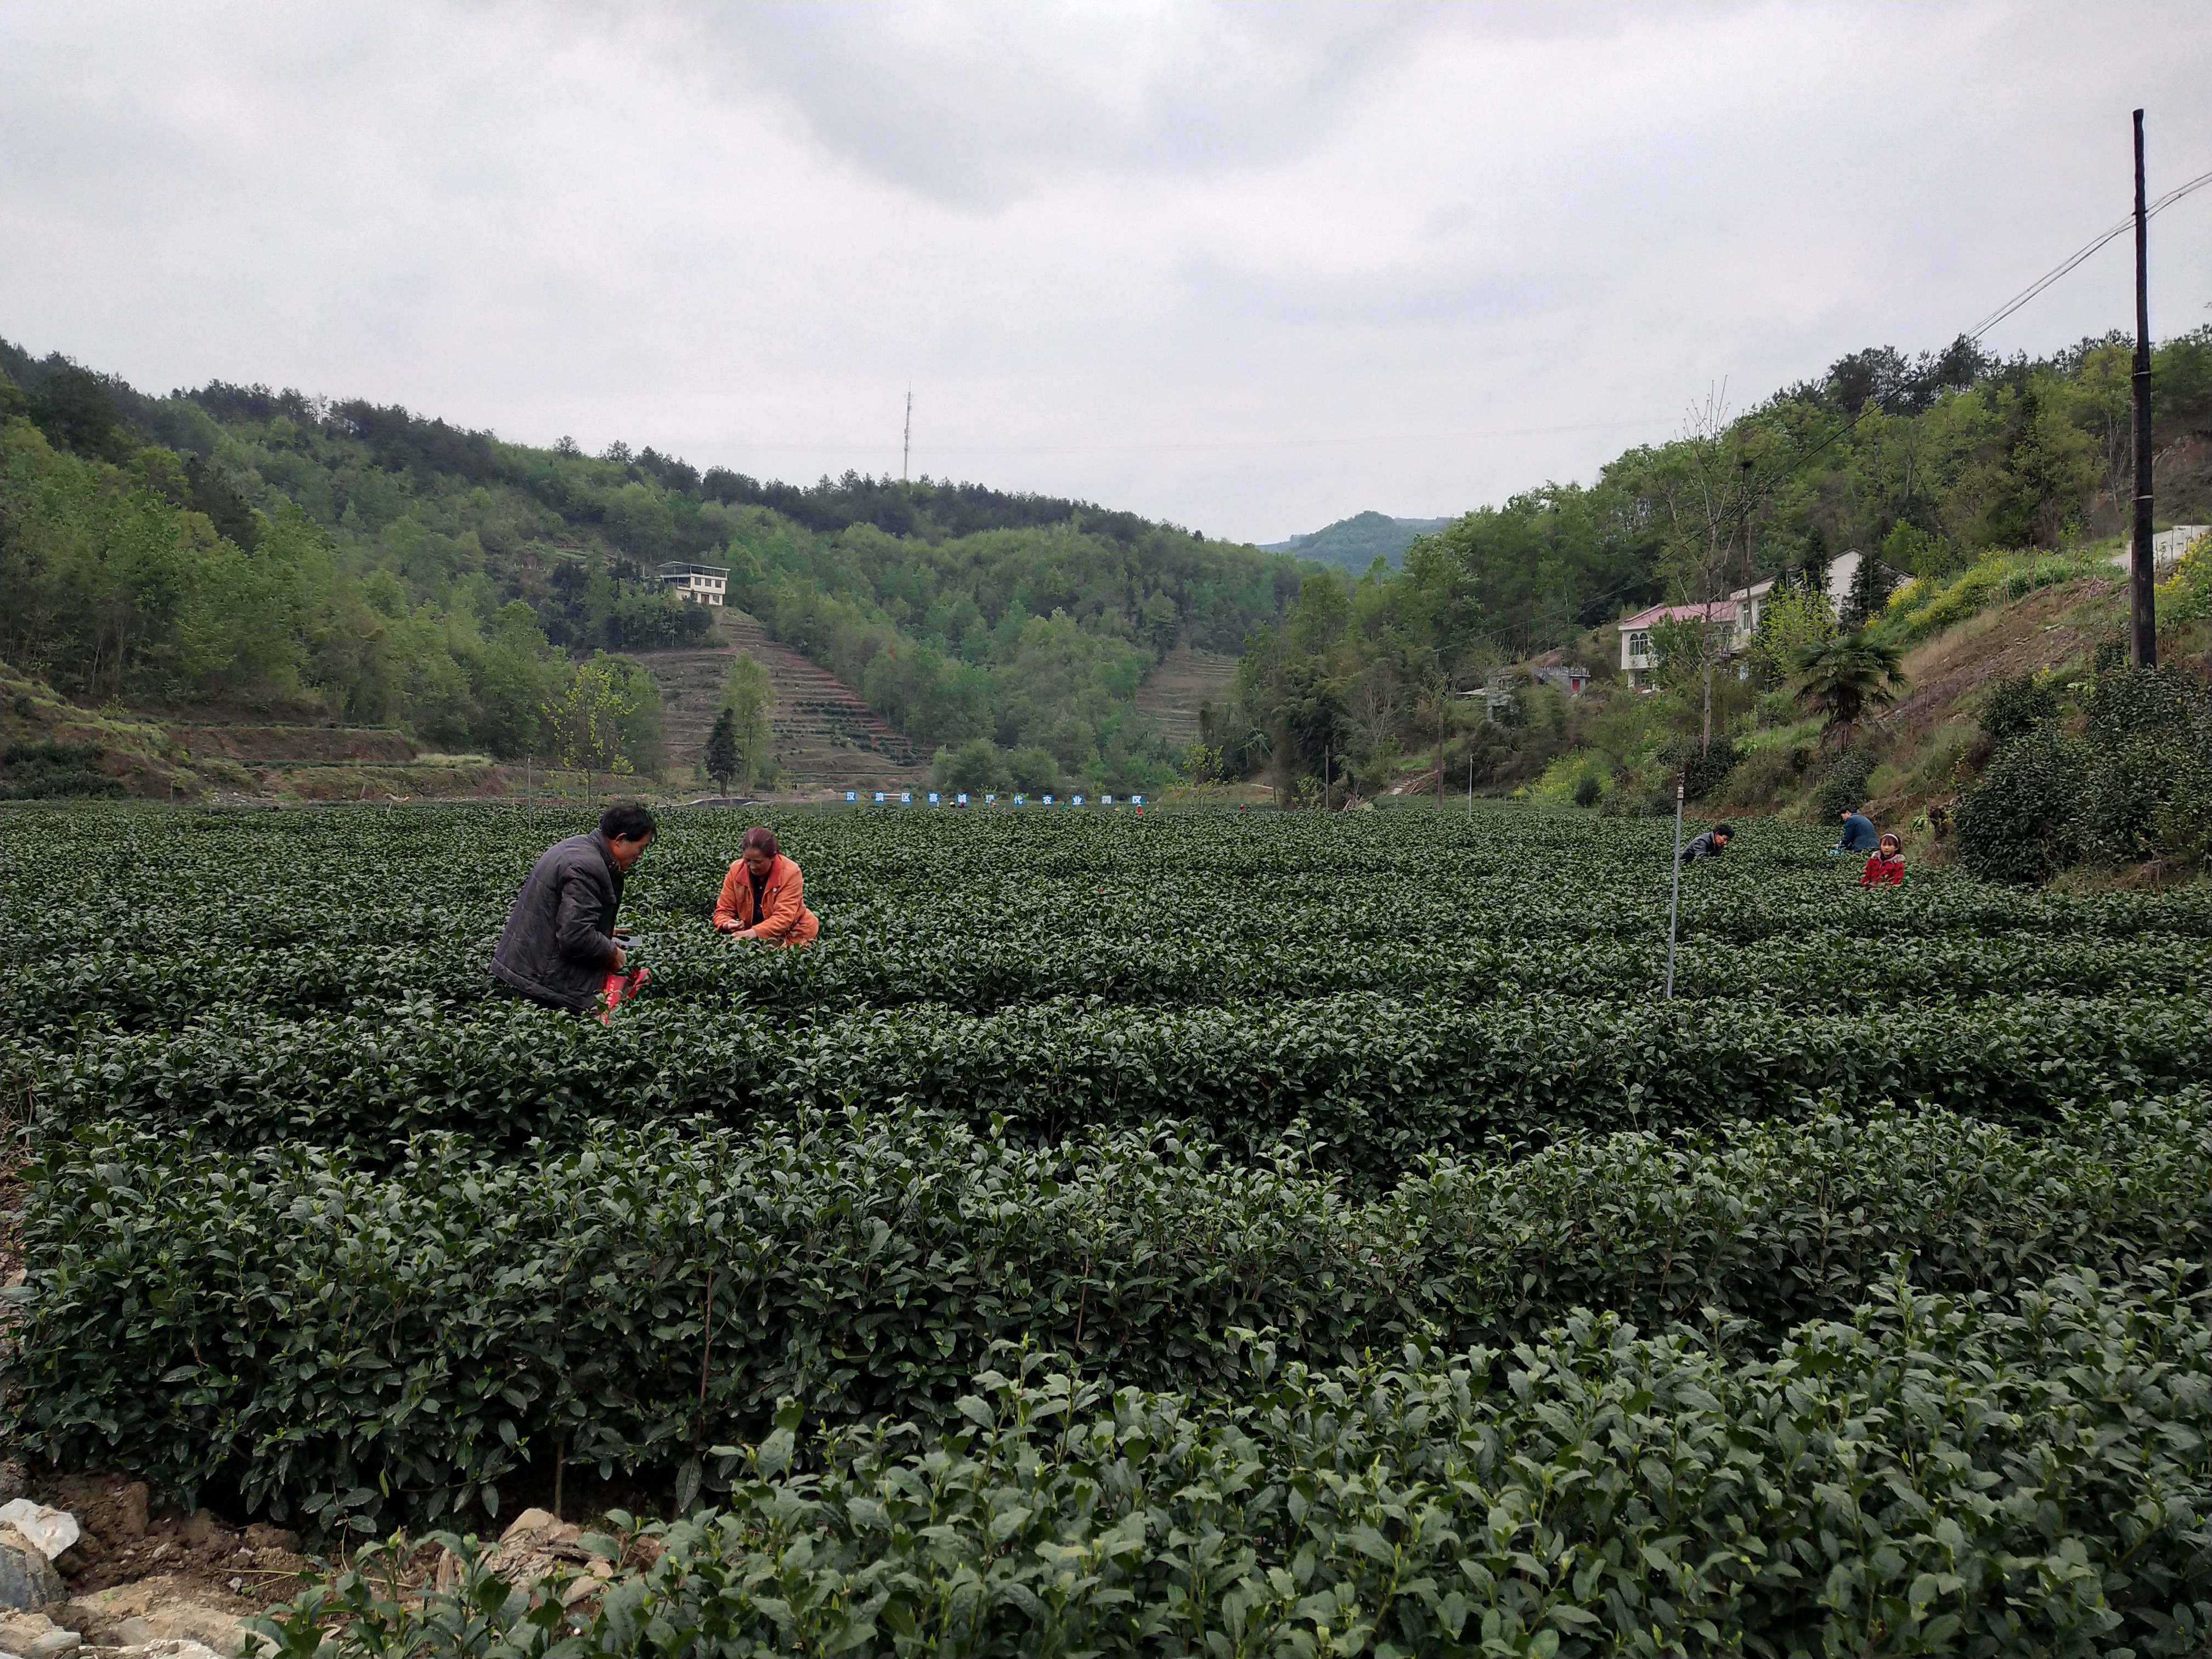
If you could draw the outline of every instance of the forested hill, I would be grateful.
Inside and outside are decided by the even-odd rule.
[[[1419,537],[1440,530],[1451,522],[1449,519],[1397,519],[1370,509],[1325,526],[1322,530],[1291,537],[1285,542],[1266,544],[1262,550],[1291,553],[1306,559],[1342,567],[1356,574],[1366,572],[1378,556],[1392,568],[1399,566],[1407,548]]]
[[[928,480],[913,483],[847,475],[804,488],[694,465],[652,448],[531,448],[392,407],[221,383],[156,398],[56,356],[40,360],[0,342],[6,422],[0,456],[0,654],[80,698],[305,713],[407,727],[423,744],[514,756],[545,750],[543,712],[581,657],[685,644],[708,629],[706,613],[668,599],[653,574],[665,560],[729,566],[729,599],[847,682],[909,738],[933,747],[987,740],[1106,787],[1160,778],[1171,757],[1131,701],[1140,678],[1174,645],[1234,652],[1296,596],[1298,562],[1089,503]]]
[[[1347,767],[1363,793],[1389,787],[1409,757],[1433,754],[1440,701],[1526,658],[1590,638],[1584,665],[1602,671],[1619,643],[1601,630],[1646,605],[1714,599],[1762,578],[1809,572],[1845,550],[1862,550],[1854,617],[1878,612],[1893,588],[1915,580],[1929,592],[1995,553],[2111,549],[2125,526],[2132,493],[2131,341],[2120,336],[2084,341],[2042,358],[1989,358],[1967,341],[1913,357],[1886,347],[1856,352],[1744,412],[1713,409],[1676,441],[1630,449],[1601,468],[1593,483],[1550,483],[1468,514],[1408,548],[1401,570],[1307,584],[1285,628],[1269,632],[1240,662],[1235,703],[1208,728],[1226,772],[1270,774],[1284,789]],[[2201,327],[2155,347],[2150,365],[2158,522],[2212,522],[2212,327]],[[1482,753],[1453,760],[1473,783],[1515,781],[1531,756],[1470,743]],[[1723,702],[1753,690],[1732,680]]]

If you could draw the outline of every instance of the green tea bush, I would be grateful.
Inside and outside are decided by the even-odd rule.
[[[17,741],[0,749],[0,800],[33,800],[123,796],[125,789],[121,781],[98,773],[95,765],[104,751],[99,745],[73,745],[48,741]]]
[[[1983,775],[1963,796],[1956,814],[1956,847],[1962,863],[1973,872],[1992,880],[2027,883],[2042,880],[2075,863],[2082,852],[2077,817],[2090,773],[2087,745],[2055,726],[2045,726],[2016,739],[1998,752]]]
[[[1492,984],[1616,1000],[1648,997],[1662,975],[1671,825],[1565,815],[1478,813],[1472,822],[1419,809],[1395,814],[1083,819],[823,814],[784,821],[813,902],[835,921],[830,937],[806,951],[750,951],[709,936],[704,920],[733,848],[727,813],[672,814],[625,895],[629,919],[651,936],[657,1001],[777,1015],[941,1001],[975,1012],[1071,994],[1128,1002],[1200,1004],[1359,989],[1486,997]],[[341,1012],[407,1021],[422,1000],[457,1008],[489,999],[484,960],[532,855],[568,822],[530,828],[513,809],[167,814],[15,808],[0,843],[0,927],[40,942],[39,972],[0,977],[0,1032],[70,1033],[88,1014],[149,1030],[221,1011],[242,1030],[260,1018]],[[1960,945],[1977,937],[2194,940],[2212,938],[2212,890],[2095,895],[2008,892],[1953,872],[1916,868],[1906,887],[1870,905],[1821,850],[1834,832],[1747,822],[1729,856],[1684,884],[1680,931],[1690,946],[1766,945],[1743,973],[1709,978],[1725,994],[1827,1000],[1871,981],[1835,965],[1912,939]]]
[[[1247,1400],[1214,1407],[1071,1376],[1025,1354],[981,1376],[947,1423],[810,1435],[793,1410],[757,1446],[724,1449],[722,1507],[658,1532],[659,1559],[567,1615],[556,1583],[511,1593],[479,1560],[422,1607],[399,1604],[369,1565],[269,1620],[279,1657],[501,1655],[610,1659],[686,1649],[727,1655],[1305,1654],[1591,1656],[1617,1653],[2179,1655],[2202,1651],[2212,1612],[2211,1335],[2201,1268],[2173,1265],[2127,1288],[2065,1273],[2011,1308],[1881,1284],[1848,1321],[1802,1326],[1773,1358],[1739,1364],[1681,1335],[1651,1337],[1589,1314],[1512,1351],[1422,1349],[1345,1369],[1310,1368],[1252,1342]]]
[[[2164,854],[2201,860],[2212,836],[2212,700],[2200,684],[2176,669],[2119,669],[2098,676],[2087,701],[2086,727],[2093,757],[2082,816],[2084,845],[2092,854],[2118,863]]]
[[[2212,1005],[2200,995],[2142,992],[2110,1000],[2027,995],[1957,1007],[1901,1006],[1861,1016],[1822,1016],[1727,1001],[1610,1006],[1557,997],[1503,997],[1483,1006],[1354,994],[1288,1004],[1158,1008],[1062,1000],[971,1016],[930,1007],[869,1012],[785,1028],[703,1030],[691,1010],[640,1004],[610,1029],[513,1004],[466,1021],[423,1010],[403,1025],[372,1018],[272,1024],[241,1035],[219,1018],[151,1039],[87,1033],[77,1045],[15,1064],[55,1125],[113,1121],[246,1146],[294,1140],[377,1152],[422,1130],[457,1127],[497,1146],[565,1136],[609,1112],[634,1122],[706,1114],[734,1126],[776,1121],[814,1109],[918,1107],[1046,1143],[1095,1125],[1193,1119],[1230,1144],[1267,1146],[1295,1118],[1312,1121],[1335,1168],[1388,1180],[1433,1149],[1478,1147],[1492,1136],[1538,1142],[1577,1129],[1680,1127],[1796,1113],[1812,1091],[1864,1110],[1887,1097],[1922,1097],[1989,1120],[2036,1123],[2068,1100],[2111,1097],[2212,1076]]]
[[[1874,766],[1870,757],[1861,750],[1847,750],[1832,755],[1820,769],[1820,781],[1814,795],[1814,811],[1822,824],[1834,824],[1844,810],[1856,810],[1865,803],[1865,790]]]
[[[2013,1297],[2071,1265],[2126,1273],[2150,1257],[2212,1247],[2212,1097],[2194,1090],[2172,1101],[2069,1112],[2035,1138],[1939,1113],[1732,1127],[1709,1136],[1579,1139],[1527,1159],[1435,1160],[1382,1198],[1363,1200],[1312,1170],[1310,1140],[1279,1143],[1257,1164],[1163,1130],[1030,1150],[926,1116],[814,1118],[753,1135],[694,1126],[641,1133],[601,1123],[569,1151],[486,1160],[454,1137],[428,1137],[385,1172],[289,1146],[248,1154],[188,1149],[167,1138],[91,1128],[30,1168],[25,1241],[32,1262],[6,1377],[14,1443],[64,1467],[128,1467],[188,1496],[218,1479],[275,1514],[322,1527],[500,1512],[501,1488],[554,1462],[665,1469],[715,1440],[759,1430],[783,1395],[842,1421],[944,1410],[1001,1340],[1054,1350],[1089,1376],[1212,1394],[1237,1386],[1238,1330],[1273,1328],[1285,1354],[1332,1364],[1413,1338],[1456,1344],[1530,1336],[1578,1304],[1612,1309],[1647,1325],[1723,1319],[1754,1346],[1803,1319],[1844,1315],[1902,1252],[1917,1284]]]
[[[1993,747],[2000,746],[2057,717],[2059,706],[2056,685],[2048,675],[2027,674],[2001,680],[1990,689],[1977,721],[1981,732]]]
[[[1622,1507],[1662,1489],[1642,1426],[1570,1490],[1534,1482],[1530,1525],[1576,1506],[1565,1589],[1536,1565],[1521,1589],[1484,1565],[1510,1455],[1406,1513],[1435,1512],[1462,1605],[1439,1601],[1435,1630],[1375,1638],[1450,1647],[2068,1644],[2179,1650],[2202,1639],[2168,1547],[2197,1523],[2188,1483],[2198,1443],[2149,1425],[2149,1395],[2041,1312],[2085,1274],[2148,1285],[2162,1257],[2211,1255],[2203,1079],[2212,1075],[2212,891],[2035,892],[1917,865],[1901,888],[1861,893],[1829,827],[1744,821],[1727,858],[1684,872],[1673,1004],[1657,993],[1673,880],[1670,823],[1415,804],[1370,814],[779,812],[777,830],[830,927],[805,951],[744,950],[704,926],[746,818],[673,811],[627,888],[655,980],[608,1028],[493,1000],[484,960],[531,862],[582,817],[508,807],[167,811],[10,805],[0,836],[0,929],[33,945],[0,981],[0,1094],[27,1114],[19,1214],[26,1278],[7,1292],[0,1425],[12,1450],[49,1469],[117,1468],[228,1505],[359,1537],[398,1521],[483,1522],[586,1463],[679,1496],[717,1467],[714,1448],[768,1432],[787,1395],[827,1422],[881,1436],[872,1479],[912,1487],[1000,1344],[1028,1345],[1079,1390],[1128,1384],[1207,1436],[1253,1410],[1291,1367],[1534,1344],[1578,1306],[1659,1334],[1638,1353],[1688,1355],[1704,1397],[1665,1399],[1667,1446],[1738,1437],[1652,1532]],[[856,1511],[770,1553],[731,1544],[731,1648],[763,1638],[765,1571],[824,1608],[883,1592],[863,1646],[906,1641],[896,1609],[957,1581],[961,1560],[994,1562],[1005,1595],[961,1589],[960,1635],[933,1613],[911,1626],[943,1650],[1128,1643],[1177,1649],[1187,1607],[1211,1634],[1279,1589],[1290,1608],[1235,1627],[1266,1646],[1317,1640],[1322,1592],[1349,1609],[1368,1593],[1317,1544],[1310,1565],[1289,1492],[1309,1513],[1341,1499],[1428,1573],[1408,1532],[1345,1473],[1273,1453],[1217,1496],[1234,1525],[1175,1538],[1148,1529],[1206,1498],[1179,1485],[1146,1504],[1089,1589],[1030,1588],[1035,1537],[994,1508],[1022,1569],[960,1553],[981,1523],[948,1488],[932,1535],[953,1579]],[[1850,1319],[1897,1275],[1903,1294],[1975,1295],[1957,1369],[1911,1382],[1911,1414],[1859,1348],[1806,1347],[1805,1321]],[[1793,1556],[1803,1577],[1690,1553],[1701,1515]],[[1771,1425],[1818,1403],[1834,1456]],[[1482,1376],[1517,1403],[1547,1395],[1493,1353]],[[1425,1406],[1392,1420],[1392,1444],[1429,1444]],[[1514,1455],[1541,1444],[1534,1418],[1502,1419]],[[1052,1536],[1091,1549],[1070,1510],[1053,1509]],[[1875,1485],[1834,1461],[1865,1446]]]
[[[2122,664],[2101,668],[2090,685],[2079,737],[2063,731],[2033,696],[2022,692],[1996,709],[2002,726],[2020,728],[1960,803],[1959,848],[1963,862],[1978,873],[2000,880],[2037,881],[2087,858],[2122,863],[2160,855],[2200,860],[2212,844],[2212,701],[2195,680],[2173,670],[2135,670]]]

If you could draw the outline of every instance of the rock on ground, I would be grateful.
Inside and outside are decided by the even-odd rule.
[[[240,1653],[246,1634],[240,1615],[197,1601],[176,1579],[164,1577],[120,1585],[71,1600],[62,1612],[64,1621],[101,1646],[142,1647],[158,1643],[189,1642],[198,1644],[222,1656]]]
[[[36,1612],[63,1601],[64,1593],[62,1578],[40,1547],[12,1526],[0,1526],[0,1610]]]
[[[562,1593],[563,1605],[572,1607],[599,1591],[612,1575],[612,1564],[581,1547],[582,1528],[560,1521],[545,1510],[532,1508],[521,1512],[502,1534],[487,1565],[503,1581],[519,1587],[560,1571],[578,1574]]]
[[[76,1516],[68,1511],[33,1502],[27,1498],[17,1498],[0,1504],[0,1526],[11,1526],[38,1547],[52,1561],[78,1541],[82,1530]]]

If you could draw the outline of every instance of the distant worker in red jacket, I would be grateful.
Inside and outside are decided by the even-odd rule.
[[[802,872],[793,860],[781,854],[775,834],[764,826],[745,831],[741,858],[729,867],[712,920],[714,930],[735,938],[782,945],[799,945],[811,942],[818,934],[818,918],[804,904]]]
[[[1892,832],[1881,835],[1877,850],[1869,856],[1863,872],[1860,884],[1864,888],[1901,884],[1905,867],[1899,837]]]

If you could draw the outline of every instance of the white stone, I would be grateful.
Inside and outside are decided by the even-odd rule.
[[[52,1561],[76,1542],[81,1535],[81,1528],[73,1514],[19,1498],[0,1505],[0,1526],[12,1526]]]
[[[532,1507],[524,1510],[502,1533],[500,1541],[504,1545],[538,1533],[550,1531],[561,1524],[550,1512],[540,1508]]]

